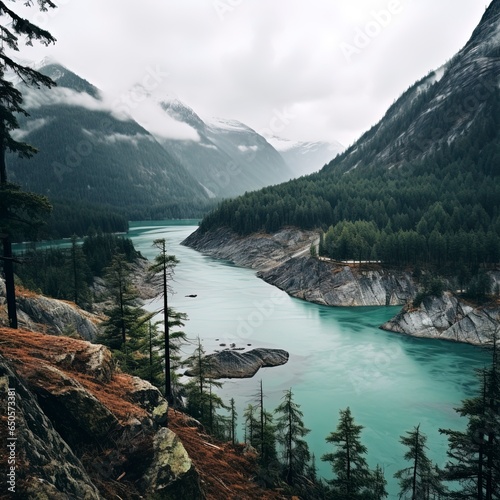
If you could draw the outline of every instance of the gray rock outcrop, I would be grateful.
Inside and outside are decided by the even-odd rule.
[[[311,244],[319,240],[318,233],[314,231],[307,231],[294,228],[285,228],[273,234],[258,233],[247,236],[241,236],[227,228],[221,228],[204,234],[197,230],[181,243],[213,257],[230,261],[239,266],[262,270],[271,268],[283,262],[292,255],[309,254]]]
[[[167,428],[161,428],[154,437],[153,446],[153,456],[151,464],[146,472],[142,481],[147,485],[146,492],[153,498],[180,498],[194,500],[200,500],[205,497],[201,492],[198,477],[191,460],[181,442],[176,434]]]
[[[92,341],[96,339],[99,333],[98,326],[101,318],[81,309],[73,303],[54,299],[33,293],[29,292],[17,293],[16,300],[19,326],[24,329],[36,332],[42,332],[54,335],[77,335],[86,340]],[[4,280],[0,277],[0,308],[5,308],[5,285]]]
[[[350,266],[329,261],[304,256],[290,259],[281,265],[269,270],[258,273],[259,277],[285,291],[292,296],[312,302],[324,305],[337,306],[370,306],[401,305],[416,294],[416,286],[410,273],[402,271],[389,270],[376,265],[366,265],[362,267]]]
[[[86,340],[95,340],[98,335],[98,328],[93,315],[82,310],[73,304],[39,295],[40,296],[17,296],[17,302],[19,309],[18,313],[20,325],[24,328],[34,331],[45,331],[45,333],[56,335],[65,335],[76,334]]]
[[[7,402],[10,388],[10,394],[14,394],[15,402],[15,424],[13,435],[17,440],[12,442],[16,445],[8,452],[17,467],[13,482],[14,490],[10,490],[13,499],[17,494],[21,498],[48,498],[59,500],[70,498],[80,498],[88,500],[103,498],[89,476],[81,462],[75,455],[72,450],[55,429],[52,423],[38,404],[37,400],[0,354],[0,392],[2,401]]]
[[[496,306],[474,307],[459,299],[449,292],[445,292],[442,297],[429,296],[424,298],[420,306],[415,308],[411,304],[407,304],[397,316],[380,327],[385,330],[420,337],[464,342],[476,345],[484,345],[490,343],[493,332],[497,329],[500,316],[500,307]]]
[[[211,378],[251,378],[258,372],[260,368],[280,366],[288,362],[289,356],[289,352],[278,349],[272,349],[258,348],[245,352],[241,352],[230,350],[226,350],[206,356],[208,369],[205,376]],[[187,370],[184,375],[191,376],[196,376],[196,370]]]
[[[158,389],[145,381],[116,371],[109,352],[106,348],[74,339],[0,327],[0,397],[6,402],[10,388],[14,388],[16,395],[16,414],[15,425],[18,494],[19,498],[94,499],[121,497],[126,493],[128,498],[202,498],[198,474],[182,444],[173,432],[162,427],[166,423],[168,406]]]

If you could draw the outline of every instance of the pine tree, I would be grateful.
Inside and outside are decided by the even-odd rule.
[[[235,402],[234,398],[231,398],[230,401],[230,439],[232,444],[235,445],[237,441],[236,428],[237,430],[237,418],[238,414],[236,410]]]
[[[255,448],[255,441],[254,437],[256,433],[256,430],[258,423],[255,416],[256,412],[255,408],[252,404],[248,404],[244,411],[244,442]]]
[[[22,191],[19,186],[8,182],[6,159],[6,152],[16,153],[20,158],[30,158],[36,153],[36,149],[29,145],[15,140],[11,133],[18,128],[17,115],[29,116],[22,106],[23,102],[22,93],[5,77],[8,69],[18,76],[25,85],[39,88],[43,85],[49,88],[55,84],[51,79],[31,68],[18,63],[6,54],[6,50],[17,51],[20,37],[24,37],[27,45],[32,45],[34,40],[46,45],[56,42],[55,38],[47,31],[22,18],[7,6],[5,2],[0,2],[0,14],[5,21],[1,24],[0,69],[0,237],[3,248],[3,265],[6,289],[9,326],[14,329],[18,328],[14,279],[14,261],[12,250],[12,237],[19,225],[33,227],[39,226],[52,208],[46,197]],[[38,0],[38,8],[43,11],[56,6],[49,0]],[[26,1],[24,5],[33,6],[33,1]]]
[[[173,404],[174,407],[181,403],[181,396],[184,388],[179,380],[179,370],[183,363],[180,354],[181,347],[186,341],[186,336],[185,332],[178,329],[183,327],[184,323],[187,319],[187,314],[176,311],[172,308],[168,308],[168,333],[169,353],[171,382],[170,382]],[[163,340],[159,350],[162,360],[164,365],[166,361],[166,354],[164,349],[165,345],[165,328],[161,335]]]
[[[169,404],[173,406],[174,402],[172,387],[172,374],[169,332],[168,311],[168,281],[171,276],[173,269],[178,262],[175,256],[167,254],[165,239],[156,239],[153,244],[160,252],[155,258],[153,263],[150,268],[150,271],[155,274],[160,274],[162,279],[163,312],[165,329],[164,348],[165,380],[165,396]]]
[[[360,436],[363,426],[355,424],[349,407],[345,410],[341,410],[339,422],[336,431],[331,433],[326,439],[327,442],[331,443],[336,447],[336,451],[323,455],[320,459],[331,463],[335,478],[329,482],[333,490],[334,498],[341,498],[347,500],[353,500],[358,499],[369,492],[371,473],[368,467],[365,457],[367,450],[365,446],[360,442]]]
[[[141,323],[144,313],[141,308],[136,305],[137,297],[137,291],[132,287],[131,276],[131,269],[129,264],[123,255],[117,254],[113,259],[110,267],[106,270],[105,279],[112,301],[112,307],[104,311],[109,318],[104,322],[104,332],[102,336],[103,343],[114,350],[118,350],[125,346],[129,336],[134,329]]]
[[[446,480],[460,483],[460,490],[450,493],[450,498],[461,499],[496,500],[500,498],[500,377],[498,363],[498,331],[494,331],[492,361],[490,368],[479,371],[480,381],[480,392],[478,396],[463,400],[461,406],[455,410],[463,417],[468,417],[468,423],[465,431],[456,431],[448,429],[440,429],[441,433],[449,437],[448,456],[451,460],[446,464],[444,475]]]
[[[139,319],[140,320],[134,328],[130,330],[127,338],[127,342],[122,346],[120,351],[114,351],[115,356],[119,359],[128,373],[146,380],[157,387],[161,390],[164,383],[161,350],[163,339],[158,323],[152,323],[147,314]]]
[[[185,361],[189,365],[192,378],[185,386],[186,398],[186,411],[192,416],[197,419],[206,427],[207,431],[219,436],[224,433],[223,418],[216,411],[222,408],[227,408],[220,397],[213,390],[213,388],[220,388],[223,384],[210,377],[210,371],[211,367],[210,358],[206,356],[200,339],[198,337],[198,344],[192,356]]]
[[[387,482],[385,478],[383,469],[378,463],[376,468],[372,475],[371,488],[372,492],[370,496],[369,495],[370,500],[382,500],[388,496],[386,488]]]
[[[85,255],[81,247],[78,243],[77,236],[73,235],[71,239],[71,245],[69,257],[67,264],[70,278],[69,283],[71,290],[71,295],[73,302],[82,308],[88,308],[91,306],[92,300],[90,289],[88,283],[90,272]]]
[[[437,466],[433,465],[426,455],[426,447],[427,436],[420,431],[420,425],[408,432],[406,436],[400,436],[400,442],[409,448],[404,457],[404,458],[411,463],[410,467],[397,471],[393,476],[400,481],[400,493],[399,498],[407,498],[406,495],[410,493],[411,500],[428,500],[436,498],[441,498],[444,494],[444,490],[439,478],[439,470],[436,474]]]
[[[281,445],[284,462],[284,471],[283,475],[285,480],[289,485],[293,485],[305,475],[307,464],[310,459],[310,454],[307,442],[303,438],[311,431],[304,426],[302,413],[299,405],[294,402],[292,389],[284,391],[284,395],[280,404],[275,410],[275,414],[278,415],[276,427],[278,443]]]

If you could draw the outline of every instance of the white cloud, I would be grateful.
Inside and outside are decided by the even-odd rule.
[[[28,109],[36,109],[42,106],[62,104],[72,106],[82,107],[90,110],[99,111],[107,109],[103,101],[96,99],[88,94],[84,93],[80,93],[67,88],[59,87],[54,87],[50,90],[40,89],[41,90],[29,89],[23,92],[24,106]]]
[[[36,119],[30,120],[24,125],[23,129],[17,129],[12,132],[12,135],[15,140],[21,141],[29,134],[41,128],[50,122],[50,120],[45,118]]]
[[[484,3],[465,0],[330,0],[233,1],[193,0],[186,2],[160,2],[156,0],[143,0],[139,9],[135,0],[59,0],[60,8],[39,18],[58,40],[54,47],[23,50],[22,56],[34,59],[50,55],[101,89],[118,94],[147,78],[153,68],[161,68],[160,77],[154,83],[157,91],[166,90],[174,92],[201,116],[220,116],[239,120],[256,130],[268,129],[274,110],[292,109],[296,117],[280,134],[296,140],[336,140],[349,145],[381,117],[393,101],[410,85],[449,59],[466,43],[484,12]],[[158,114],[150,124],[161,133],[188,135],[194,132],[171,122],[166,126]],[[342,49],[343,44],[353,44],[360,31],[368,34],[368,43],[348,62]],[[384,12],[397,5],[389,20]],[[221,3],[227,7],[223,13],[215,7]]]
[[[80,107],[94,111],[104,111],[112,113],[114,117],[120,120],[127,120],[132,118],[152,134],[165,138],[191,140],[199,141],[199,137],[197,132],[187,124],[177,121],[164,112],[159,105],[147,96],[139,100],[137,96],[132,100],[129,94],[113,95],[105,94],[102,99],[97,99],[85,93],[81,93],[64,87],[54,87],[50,90],[40,89],[42,90],[28,89],[23,93],[25,109],[36,109],[42,106],[62,104],[70,106]]]
[[[115,133],[109,135],[97,137],[96,139],[102,142],[110,144],[115,144],[121,142],[125,142],[130,143],[137,147],[140,141],[152,141],[152,137],[150,135],[142,134],[127,135],[125,134]]]
[[[137,106],[130,109],[130,114],[133,118],[138,123],[151,133],[156,136],[167,139],[190,140],[198,142],[200,138],[196,130],[187,124],[183,122],[178,121],[169,115],[161,108],[160,104],[152,100],[146,99]]]

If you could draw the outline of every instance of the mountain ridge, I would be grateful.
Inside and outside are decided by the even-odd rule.
[[[49,233],[42,236],[68,236],[74,233],[85,234],[90,226],[100,227],[106,231],[126,231],[127,219],[199,218],[214,205],[216,199],[231,197],[290,179],[295,175],[283,158],[264,137],[242,122],[223,118],[204,120],[190,107],[174,96],[148,90],[140,85],[133,87],[128,94],[117,96],[107,95],[88,81],[54,61],[48,60],[37,66],[38,70],[54,80],[58,85],[51,89],[32,89],[22,86],[24,105],[30,116],[19,116],[20,128],[13,133],[16,138],[34,145],[40,150],[34,160],[29,161],[8,155],[9,179],[24,189],[48,196],[55,207]]]

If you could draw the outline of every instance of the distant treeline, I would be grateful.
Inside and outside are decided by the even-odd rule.
[[[152,220],[200,218],[214,206],[215,202],[192,202],[182,201],[144,207],[124,212],[116,207],[104,206],[79,200],[69,200],[49,199],[54,208],[46,225],[37,229],[36,233],[27,231],[22,235],[17,235],[17,241],[36,239],[54,239],[70,237],[74,234],[82,238],[93,228],[97,228],[105,233],[118,233],[128,231],[128,220]]]
[[[93,298],[90,288],[95,277],[103,276],[105,270],[111,263],[114,255],[121,254],[128,262],[132,262],[140,256],[130,239],[117,235],[91,231],[84,239],[83,243],[78,242],[76,236],[72,238],[71,248],[65,249],[57,248],[37,249],[35,244],[18,257],[22,263],[16,265],[16,274],[20,284],[29,289],[57,299],[69,300],[73,301],[83,308],[91,309]]]

